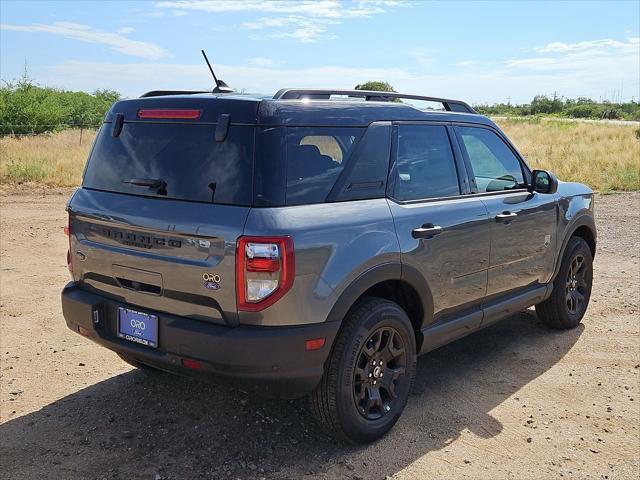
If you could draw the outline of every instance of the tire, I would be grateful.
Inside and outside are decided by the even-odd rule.
[[[319,384],[309,397],[312,412],[323,429],[340,440],[350,443],[369,443],[385,435],[396,423],[405,407],[414,380],[416,365],[416,349],[415,336],[410,320],[402,308],[393,302],[373,297],[364,297],[348,313],[325,366],[325,372]]]
[[[559,272],[554,281],[552,294],[548,299],[536,306],[536,312],[539,318],[548,326],[555,329],[568,329],[575,328],[581,321],[586,311],[592,290],[593,270],[593,260],[591,251],[585,240],[579,237],[572,237],[567,245]]]

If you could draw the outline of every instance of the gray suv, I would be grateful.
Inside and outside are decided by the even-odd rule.
[[[384,435],[397,421],[407,403],[418,356],[534,305],[540,319],[553,328],[573,328],[581,321],[589,301],[596,244],[592,190],[581,184],[560,182],[548,171],[532,170],[499,128],[462,101],[382,92],[285,89],[270,99],[225,93],[156,92],[114,104],[106,116],[89,157],[82,184],[68,202],[69,268],[72,278],[61,294],[67,327],[113,351],[135,366],[195,375],[231,378],[270,394],[285,397],[309,396],[311,408],[322,427],[349,442],[370,442]],[[439,103],[440,110],[423,110],[411,105],[415,99]]]

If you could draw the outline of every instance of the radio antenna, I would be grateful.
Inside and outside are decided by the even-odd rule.
[[[226,93],[234,91],[222,80],[218,80],[212,67],[204,50],[202,48],[201,52],[210,71],[214,79],[215,83],[215,88],[213,89],[213,93]]]
[[[201,52],[210,71],[214,79],[216,86],[218,85],[218,80],[210,63],[206,54],[204,50],[201,50]]]

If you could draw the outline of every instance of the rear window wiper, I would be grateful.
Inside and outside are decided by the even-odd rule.
[[[157,193],[161,195],[166,195],[167,193],[166,189],[167,183],[162,179],[148,179],[134,178],[129,180],[123,180],[122,184],[123,183],[138,186],[148,187],[153,190],[156,190]]]

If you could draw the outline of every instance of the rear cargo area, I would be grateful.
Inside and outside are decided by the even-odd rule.
[[[123,304],[217,324],[236,325],[235,262],[236,240],[242,233],[252,200],[254,139],[256,102],[186,96],[126,100],[116,103],[109,112],[98,134],[86,168],[82,186],[69,201],[70,255],[72,276],[80,288],[103,295]]]

